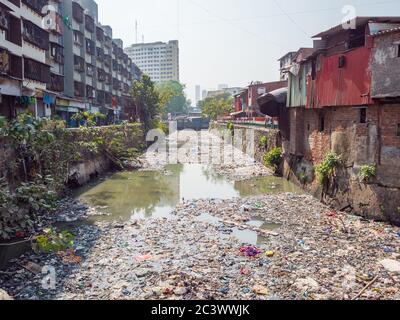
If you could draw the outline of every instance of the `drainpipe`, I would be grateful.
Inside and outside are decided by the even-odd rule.
[[[37,98],[35,98],[35,117],[37,120],[38,116],[38,111]]]

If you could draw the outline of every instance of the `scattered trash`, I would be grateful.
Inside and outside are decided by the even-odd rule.
[[[362,218],[340,212],[329,214],[331,210],[310,195],[290,193],[282,193],[278,193],[230,199],[210,199],[192,200],[187,198],[168,213],[173,219],[158,217],[143,219],[133,216],[131,220],[110,222],[112,219],[92,219],[100,209],[83,205],[72,199],[65,199],[60,202],[60,208],[52,219],[65,222],[75,236],[73,246],[76,250],[65,254],[27,253],[5,271],[0,273],[0,287],[16,299],[43,300],[172,299],[188,299],[199,300],[222,299],[244,300],[249,299],[311,299],[338,300],[359,298],[375,300],[400,299],[399,255],[400,251],[400,242],[393,239],[400,235],[400,228],[381,223],[367,222]],[[214,166],[216,172],[233,179],[245,180],[270,173],[266,169],[241,155],[243,162]],[[43,266],[53,266],[57,271],[57,290],[43,290],[37,276],[24,267],[30,262]],[[166,164],[155,155],[143,162],[143,170],[156,168],[162,170]],[[261,224],[248,223],[257,220],[279,223],[279,232],[264,230]],[[236,229],[247,235],[244,242],[235,236]],[[243,186],[234,184],[240,194]],[[172,192],[170,197],[179,199],[179,195]],[[91,223],[84,223],[89,216]],[[346,270],[350,261],[352,267]],[[143,202],[143,211],[147,208]]]
[[[270,258],[274,256],[275,254],[275,252],[273,251],[267,251],[265,252],[265,256],[266,256]]]
[[[248,257],[255,257],[261,254],[263,252],[255,247],[250,246],[246,246],[241,248],[240,249],[240,253],[245,256]]]
[[[81,262],[81,257],[77,256],[73,250],[65,250],[67,251],[57,253],[57,255],[61,257],[63,263],[66,264],[80,264]]]
[[[318,291],[320,287],[317,281],[316,282],[313,278],[307,277],[309,278],[300,279],[296,280],[295,284],[294,285],[296,288],[303,292],[316,292]]]
[[[240,270],[240,274],[243,275],[249,275],[250,273],[250,271],[242,267]]]
[[[21,266],[23,267],[27,270],[34,274],[38,274],[42,272],[42,267],[39,265],[33,262],[29,262],[24,265]]]
[[[389,259],[385,259],[381,261],[380,262],[380,263],[387,271],[395,273],[400,273],[400,262],[395,260]]]
[[[13,300],[7,293],[7,292],[1,289],[0,290],[0,301],[6,301]]]
[[[268,290],[265,286],[257,285],[253,287],[253,292],[258,295],[268,295]]]
[[[135,260],[138,262],[143,262],[149,260],[153,259],[152,258],[152,256],[148,255],[143,255],[135,257]]]

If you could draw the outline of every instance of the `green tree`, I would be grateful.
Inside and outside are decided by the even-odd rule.
[[[199,103],[202,110],[203,115],[213,120],[217,120],[217,118],[222,116],[229,115],[234,110],[233,105],[233,101],[232,97],[228,94],[221,94],[214,97],[209,97]]]
[[[169,113],[175,114],[182,113],[186,113],[190,102],[187,99],[184,90],[185,90],[185,86],[176,81],[168,81],[158,84],[156,87],[160,97],[160,103],[163,109],[164,116]]]
[[[152,82],[149,76],[143,74],[139,81],[134,81],[132,90],[131,95],[139,109],[141,122],[143,122],[146,130],[154,128],[158,126],[159,121],[162,111],[162,100],[159,93],[156,89],[154,82]]]

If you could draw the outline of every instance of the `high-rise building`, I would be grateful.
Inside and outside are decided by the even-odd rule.
[[[14,118],[17,112],[28,110],[34,114],[42,114],[49,113],[49,108],[44,105],[43,100],[46,90],[46,85],[50,80],[50,65],[46,59],[46,53],[49,48],[49,32],[43,28],[42,21],[43,21],[42,10],[43,6],[48,2],[43,0],[34,1],[20,0],[12,1],[0,0],[0,93],[1,97],[0,104],[0,115],[10,118]]]
[[[202,100],[206,99],[208,92],[207,90],[202,90]]]
[[[201,100],[201,89],[200,85],[196,85],[195,90],[195,105],[197,106],[199,101]]]
[[[109,123],[118,118],[133,118],[133,109],[137,110],[129,94],[133,80],[140,77],[141,71],[124,52],[122,39],[113,39],[112,27],[101,25],[98,20],[98,6],[94,0],[0,0],[0,52],[0,114],[10,118],[14,117],[18,112],[28,110],[38,117],[48,117],[56,115],[69,122],[73,113],[85,110],[91,112],[99,111],[108,115]]]
[[[228,88],[228,85],[226,84],[219,84],[218,86],[218,90],[223,90]]]
[[[157,82],[163,82],[171,80],[178,81],[179,83],[179,44],[177,40],[173,40],[166,43],[161,42],[133,44],[131,47],[125,48],[125,52],[140,69],[151,78],[152,81]]]

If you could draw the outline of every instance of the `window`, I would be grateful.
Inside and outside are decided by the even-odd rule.
[[[83,97],[85,92],[83,91],[85,91],[85,87],[83,83],[75,81],[74,84],[74,95],[77,97]]]
[[[56,62],[60,64],[64,64],[64,58],[63,51],[63,47],[56,43],[50,43],[50,48],[51,48],[50,52],[51,56],[54,60]]]
[[[86,39],[86,52],[91,55],[94,55],[95,53],[95,45],[94,41],[90,40],[91,39]]]
[[[10,29],[10,21],[8,12],[6,12],[6,10],[0,7],[0,29],[2,30],[6,30],[6,31]]]
[[[94,19],[88,15],[85,15],[85,26],[86,30],[90,32],[91,33],[95,32],[94,31],[95,25],[94,23]]]
[[[19,46],[22,46],[22,38],[21,21],[20,19],[15,17],[11,15],[8,16],[9,22],[9,27],[7,31],[6,29],[6,40],[11,42]]]
[[[48,50],[49,48],[49,33],[33,23],[27,20],[23,20],[23,36],[24,40],[38,47],[43,50]]]
[[[399,138],[400,136],[400,123],[398,124],[397,125],[397,132],[396,134]]]
[[[73,17],[77,22],[82,23],[83,23],[84,17],[84,11],[82,7],[77,3],[75,2],[72,3],[73,13]]]
[[[16,78],[22,79],[23,74],[22,73],[22,57],[10,54],[10,75]]]
[[[342,55],[343,56],[339,56],[339,60],[338,65],[339,68],[344,68],[345,66],[346,61],[346,57]]]
[[[361,108],[359,112],[360,114],[360,123],[363,124],[367,123],[367,109],[365,108]]]
[[[325,130],[325,118],[322,114],[320,117],[319,126],[319,132],[324,132]]]
[[[50,83],[50,66],[44,64],[31,59],[25,58],[24,61],[24,77],[33,80],[45,83]]]
[[[313,59],[312,62],[311,69],[312,67],[311,74],[312,80],[316,80],[317,68],[317,66],[316,59]]]
[[[53,73],[51,73],[50,76],[50,87],[49,85],[50,90],[58,92],[63,92],[64,90],[64,77]]]
[[[87,63],[86,66],[86,75],[92,77],[94,76],[95,72],[95,67],[92,65]]]
[[[83,46],[83,35],[80,31],[74,30],[74,44],[81,46]]]
[[[24,4],[32,10],[36,12],[37,14],[42,15],[42,8],[48,4],[48,0],[22,0],[23,5]]]
[[[9,0],[9,2],[10,2],[15,5],[15,6],[20,7],[20,0]]]
[[[85,62],[83,58],[76,55],[74,57],[74,69],[79,72],[83,72],[84,70]]]
[[[400,57],[400,44],[398,45],[397,46],[397,56]]]

